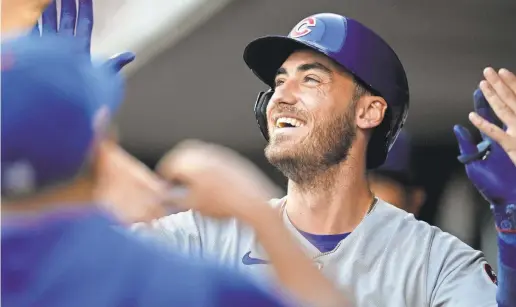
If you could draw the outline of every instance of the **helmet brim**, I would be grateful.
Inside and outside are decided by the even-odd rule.
[[[259,79],[272,88],[274,87],[275,78],[277,71],[290,55],[296,51],[303,49],[308,49],[325,54],[323,50],[314,45],[285,36],[266,36],[254,40],[247,45],[244,51],[243,57],[246,64],[254,73]]]

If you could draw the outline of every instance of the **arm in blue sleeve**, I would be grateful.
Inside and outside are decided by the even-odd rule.
[[[497,301],[499,307],[511,307],[516,306],[516,205],[510,204],[512,205],[501,205],[491,206],[495,216],[496,225],[498,232],[499,263]]]

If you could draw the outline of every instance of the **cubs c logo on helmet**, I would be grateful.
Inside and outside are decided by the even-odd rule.
[[[292,38],[298,38],[304,36],[308,34],[312,31],[310,28],[316,26],[316,18],[312,17],[308,17],[298,23],[292,30],[289,35]]]

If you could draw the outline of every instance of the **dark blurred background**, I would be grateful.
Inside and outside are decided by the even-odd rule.
[[[421,219],[453,233],[474,247],[483,249],[492,263],[496,263],[495,245],[488,206],[473,189],[456,159],[458,153],[452,130],[454,123],[467,124],[467,114],[472,108],[472,93],[481,79],[482,69],[487,66],[516,70],[516,37],[512,34],[516,28],[516,0],[456,0],[452,1],[366,0],[199,0],[163,2],[155,7],[150,0],[144,9],[117,10],[130,2],[119,0],[112,3],[95,37],[98,49],[127,47],[136,49],[139,59],[129,72],[127,101],[118,120],[124,147],[152,168],[163,153],[184,138],[198,138],[230,146],[249,157],[282,186],[287,181],[265,161],[263,154],[264,143],[256,125],[252,109],[257,92],[266,88],[247,68],[242,59],[243,48],[251,39],[268,34],[287,34],[298,21],[311,14],[322,12],[334,12],[357,19],[384,37],[398,54],[407,71],[411,93],[411,105],[406,128],[414,142],[413,158],[416,181],[427,189],[427,198],[420,215]],[[146,23],[133,24],[137,16],[141,21],[150,12],[163,13],[167,10],[181,12]],[[102,29],[112,28],[115,20],[118,24],[118,32],[108,36]],[[127,40],[121,39],[124,29],[119,23],[128,23]],[[159,30],[155,29],[156,20],[161,23]],[[132,45],[128,43],[131,39],[140,41]],[[188,4],[188,10],[179,7]],[[177,8],[169,7],[174,2]],[[97,10],[103,10],[98,3]]]

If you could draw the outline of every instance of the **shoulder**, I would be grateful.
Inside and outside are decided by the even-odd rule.
[[[130,227],[134,230],[150,227],[153,228],[160,228],[166,230],[174,230],[190,232],[194,231],[198,232],[204,229],[226,229],[231,230],[242,226],[235,218],[222,219],[212,218],[191,210],[174,214],[173,214],[157,219],[148,223],[135,223]],[[272,207],[280,210],[284,203],[284,198],[280,198],[276,199],[272,199],[267,203]]]
[[[241,256],[241,250],[253,240],[254,234],[252,228],[241,222],[233,218],[219,219],[201,215],[200,213],[192,211],[188,211],[164,217],[146,224],[144,223],[135,225],[131,228],[141,237],[156,242],[162,242],[161,247],[172,248],[176,251],[180,251],[185,254],[213,258],[232,266],[238,263],[238,256]]]
[[[377,214],[386,222],[381,227],[388,227],[393,235],[398,236],[398,239],[409,241],[419,244],[423,243],[422,239],[431,247],[433,256],[437,254],[447,255],[448,254],[459,254],[464,251],[473,255],[482,255],[477,251],[453,235],[427,223],[416,219],[413,214],[410,214],[403,210],[380,200]]]
[[[141,222],[131,225],[131,229],[136,231],[149,228],[155,229],[172,230],[176,231],[187,230],[191,228],[196,228],[196,224],[197,224],[200,217],[192,211],[188,209],[188,211],[176,213],[156,219],[146,223],[145,222]]]
[[[411,241],[420,239],[422,236],[433,239],[436,233],[441,232],[437,227],[430,225],[426,222],[416,219],[414,215],[392,205],[378,198],[378,202],[374,210],[371,214],[375,220],[375,224],[380,224],[383,230],[387,229],[390,234],[403,237],[405,239]]]
[[[456,255],[480,257],[482,253],[476,250],[453,235],[427,223],[427,222],[418,220],[411,214],[403,210],[384,202],[381,211],[385,212],[386,218],[388,215],[390,226],[399,239],[412,242],[418,245],[420,249],[424,247],[428,249],[429,257],[436,258],[445,258]]]
[[[187,237],[198,238],[205,233],[215,233],[224,232],[234,227],[235,221],[232,219],[217,219],[201,215],[200,213],[190,210],[187,211],[173,214],[152,221],[147,223],[136,223],[131,226],[130,229],[143,235],[148,234],[154,235],[158,234],[164,237]]]
[[[412,259],[419,257],[421,262],[425,269],[428,292],[435,296],[437,292],[442,293],[448,283],[459,289],[461,284],[467,285],[473,289],[483,289],[488,297],[496,290],[496,276],[481,251],[476,250],[453,235],[423,221],[419,221],[411,214],[387,204],[382,210],[393,217],[390,222],[395,238],[391,243],[402,249]]]
[[[375,235],[371,236],[379,246],[383,246],[388,250],[404,250],[409,254],[414,253],[422,261],[428,261],[428,257],[435,257],[437,252],[443,255],[450,253],[454,253],[461,250],[465,251],[476,252],[470,247],[454,236],[442,230],[423,221],[416,219],[413,215],[382,200],[380,200],[368,219],[366,231]]]
[[[462,291],[464,286],[484,294],[479,294],[475,297],[480,301],[484,300],[492,302],[492,294],[497,290],[494,282],[496,278],[481,252],[474,249],[453,235],[423,221],[419,221],[412,215],[385,202],[381,201],[372,215],[374,221],[367,231],[376,230],[371,233],[382,233],[378,236],[374,235],[367,236],[375,240],[376,244],[377,257],[394,265],[397,270],[402,270],[407,276],[414,275],[413,280],[420,281],[420,285],[424,285],[425,301],[430,302],[438,302],[454,297],[463,300],[467,300],[468,294]],[[399,279],[401,273],[396,270]]]

